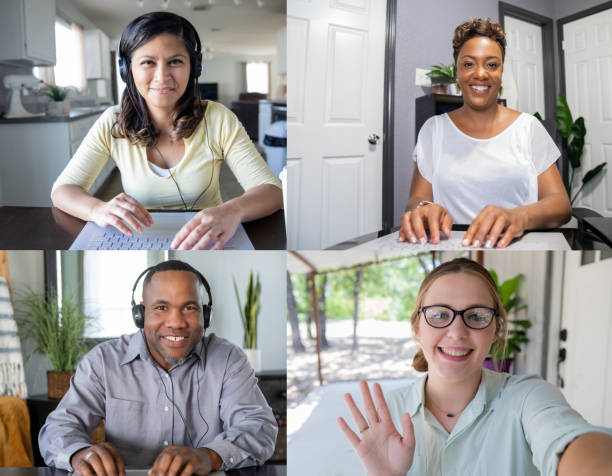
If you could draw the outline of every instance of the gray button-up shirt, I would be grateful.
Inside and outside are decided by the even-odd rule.
[[[70,458],[76,451],[91,445],[89,435],[103,418],[105,424],[106,440],[116,446],[127,467],[149,468],[167,445],[177,445],[197,448],[207,447],[219,454],[223,461],[222,470],[262,464],[273,454],[277,430],[276,419],[257,385],[257,380],[243,352],[231,343],[212,334],[198,343],[185,361],[174,366],[167,372],[155,362],[148,350],[143,332],[139,332],[99,344],[87,354],[79,364],[68,392],[49,416],[39,435],[40,451],[47,465],[71,471]]]

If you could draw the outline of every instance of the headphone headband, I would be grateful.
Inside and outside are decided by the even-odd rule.
[[[148,268],[141,272],[133,286],[131,299],[132,317],[137,328],[144,328],[145,307],[141,304],[136,304],[134,297],[135,291],[139,282],[144,275],[153,270],[157,269],[162,262]],[[203,275],[196,269],[189,266],[193,269],[182,270],[178,269],[174,271],[181,271],[190,272],[196,275],[206,291],[208,298],[208,304],[201,303],[204,320],[204,331],[210,326],[210,320],[212,309],[212,296],[209,284]],[[170,271],[172,270],[159,270],[156,272]]]

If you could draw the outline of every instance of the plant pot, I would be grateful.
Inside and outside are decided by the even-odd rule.
[[[451,83],[448,88],[448,93],[455,96],[461,96],[462,94],[456,83]]]
[[[61,399],[65,395],[68,390],[70,386],[70,380],[71,376],[76,372],[73,371],[47,371],[48,398],[53,399]]]
[[[244,349],[244,351],[251,366],[255,372],[259,372],[260,368],[260,350],[258,349]]]
[[[68,99],[63,101],[50,101],[48,108],[48,114],[52,116],[65,116],[69,115],[70,111],[70,102]]]
[[[483,363],[483,367],[497,372],[510,373],[510,369],[513,361],[512,357],[498,361],[494,361],[491,357],[486,357]]]

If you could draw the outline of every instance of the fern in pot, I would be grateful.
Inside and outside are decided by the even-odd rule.
[[[44,292],[28,291],[20,301],[20,311],[16,317],[20,337],[31,339],[34,345],[28,359],[37,351],[44,353],[50,361],[53,370],[47,372],[48,397],[59,400],[68,391],[70,378],[74,372],[81,358],[87,350],[83,336],[85,328],[91,317],[82,312],[74,299],[67,297],[62,298],[61,303],[55,291],[51,291],[48,296]]]
[[[233,282],[244,331],[244,350],[251,365],[255,371],[259,371],[259,349],[257,349],[257,325],[260,308],[261,283],[258,273],[255,277],[253,271],[250,270],[244,306],[242,304],[235,278]]]

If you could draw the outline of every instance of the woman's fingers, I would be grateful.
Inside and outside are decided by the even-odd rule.
[[[348,407],[354,422],[359,432],[365,431],[369,426],[367,422],[362,414],[356,405],[353,399],[352,395],[347,393],[343,396]]]
[[[376,406],[378,410],[378,414],[381,421],[391,421],[391,416],[383,394],[382,389],[379,383],[374,383],[373,387],[374,393],[374,397],[376,401]]]
[[[419,209],[412,211],[410,218],[411,225],[417,242],[424,244],[427,242],[427,235],[424,224],[424,218],[422,213],[417,211]]]
[[[138,201],[132,197],[124,193],[123,199],[126,204],[129,205],[129,209],[136,218],[143,224],[149,228],[153,223],[153,219],[151,215],[147,209]]]
[[[380,418],[379,416],[371,395],[368,384],[364,379],[360,383],[360,388],[364,404],[364,408],[369,425],[380,422]]]
[[[414,448],[415,444],[415,440],[413,424],[410,415],[406,413],[402,415],[402,429],[403,433],[402,435],[403,439],[403,443],[408,447]]]
[[[489,233],[488,238],[485,244],[485,248],[494,248],[497,244],[500,235],[509,224],[505,216],[498,216],[493,225]]]
[[[444,211],[441,215],[440,226],[442,231],[446,236],[448,238],[450,237],[452,229],[452,219],[449,213],[445,210]]]
[[[357,434],[353,431],[351,429],[346,422],[342,417],[338,417],[337,422],[343,432],[345,436],[349,441],[355,450],[361,441]]]

